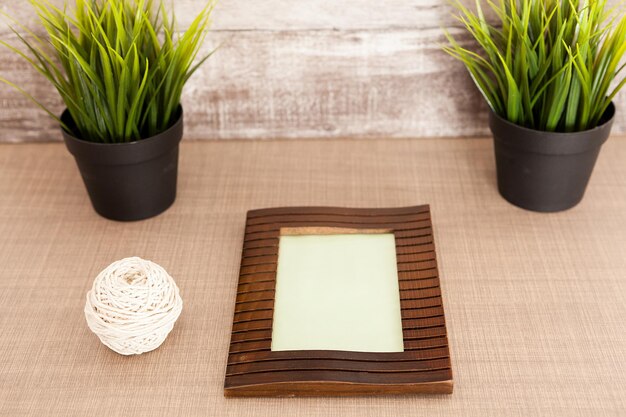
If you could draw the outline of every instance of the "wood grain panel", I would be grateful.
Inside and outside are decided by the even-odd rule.
[[[359,29],[382,30],[394,28],[412,28],[439,27],[440,23],[448,25],[457,24],[451,16],[449,4],[441,0],[387,0],[383,3],[369,0],[319,0],[308,2],[298,2],[291,0],[271,0],[261,1],[239,0],[223,0],[218,2],[214,11],[212,29],[217,31],[228,30],[249,30],[262,31]],[[37,17],[27,2],[17,2],[6,0],[0,0],[0,8],[30,27],[37,27]],[[171,0],[178,19],[179,29],[183,30],[187,28],[199,9],[206,2],[202,0]],[[65,0],[49,0],[55,6],[61,6]],[[473,4],[473,0],[462,0],[467,6]],[[8,30],[3,26],[0,34],[5,34]],[[73,5],[73,0],[68,1]]]
[[[253,363],[280,360],[324,359],[341,360],[353,360],[375,362],[403,362],[407,361],[405,352],[393,353],[348,352],[346,351],[319,351],[296,351],[258,352],[246,354],[229,355],[228,364]],[[449,358],[449,351],[447,347],[445,348],[434,348],[429,351],[415,352],[411,353],[411,361],[427,361],[435,359],[442,359]]]
[[[317,207],[313,206],[309,207],[298,207],[295,213],[293,207],[258,209],[248,211],[247,218],[253,221],[258,218],[276,218],[276,216],[313,216],[313,219],[319,219],[319,215],[344,216],[348,216],[354,218],[376,218],[384,215],[388,217],[395,216],[412,216],[426,214],[430,217],[430,212],[429,207],[425,205],[426,206],[395,208],[381,208],[377,209],[361,208],[327,207]]]
[[[442,40],[440,29],[425,30],[355,31],[220,32],[213,34],[206,50],[222,42],[223,46],[189,82],[184,97],[187,139],[346,137],[377,137],[452,136],[463,133],[480,125],[476,120],[476,107],[480,100],[461,66],[455,65],[437,46]],[[61,140],[56,124],[24,98],[4,85],[0,87],[0,99],[4,110],[0,116],[0,141],[40,140]],[[4,49],[0,49],[0,71],[6,78],[20,83],[59,114],[63,107],[52,88],[21,61]],[[474,129],[473,134],[486,132]]]
[[[239,0],[218,0],[214,11],[212,29],[216,31],[242,31],[333,30],[366,30],[417,29],[460,26],[458,22],[454,19],[450,3],[444,0],[388,0],[384,1],[360,0],[319,0],[308,2],[299,2],[291,0],[271,0],[261,1]],[[38,19],[26,1],[0,0],[0,9],[30,27],[37,27]],[[187,28],[205,0],[165,0],[175,9],[180,31]],[[459,0],[466,6],[472,8],[475,0]],[[52,5],[61,6],[65,0],[49,0]],[[484,11],[488,18],[494,17],[489,8],[485,6]],[[609,5],[617,5],[620,0],[608,0]],[[7,34],[7,27],[1,27],[0,34]],[[68,0],[71,5],[74,0]]]
[[[264,372],[283,371],[292,371],[294,367],[299,370],[325,370],[356,371],[377,373],[386,372],[412,372],[425,370],[430,371],[440,369],[447,369],[449,363],[447,358],[424,361],[384,362],[374,362],[352,361],[320,359],[309,359],[282,361],[260,362],[249,364],[228,365],[226,375],[231,376]]]
[[[448,393],[452,391],[451,371],[446,328],[434,249],[432,225],[428,206],[393,209],[347,209],[320,207],[299,207],[256,210],[248,212],[234,313],[232,334],[225,380],[225,395],[230,396],[341,395],[439,392]],[[279,245],[278,234],[330,233],[395,233],[396,248],[409,250],[409,254],[397,255],[404,353],[380,353],[325,351],[299,351],[271,352],[272,326]],[[258,249],[257,244],[267,251],[254,257],[249,257],[249,251]],[[421,246],[427,246],[428,250],[418,254]]]
[[[304,384],[304,393],[295,389],[289,390],[290,396],[300,395],[329,396],[345,395],[380,394],[383,386],[387,394],[404,394],[413,392],[428,393],[443,393],[451,391],[451,370],[449,369],[425,370],[410,372],[368,372],[331,370],[314,370],[280,371],[237,375],[227,377],[231,383],[237,386],[246,387],[246,391],[242,390],[232,390],[227,395],[234,396],[258,395],[252,387],[265,387],[269,388],[262,391],[264,396],[275,396],[282,391],[286,391],[284,380],[289,379],[291,384]],[[349,386],[350,390],[341,389]],[[361,388],[368,390],[364,393]]]
[[[261,2],[235,0],[221,2],[216,9],[214,30],[205,51],[221,44],[222,48],[189,82],[183,98],[186,115],[185,138],[190,139],[324,138],[350,137],[367,138],[442,137],[488,135],[487,108],[461,64],[446,56],[439,47],[444,41],[440,27],[452,27],[452,33],[460,33],[451,17],[449,5],[443,0],[374,2],[370,0],[324,1],[303,3],[284,0]],[[0,85],[0,141],[11,142],[61,140],[57,125],[29,101],[5,85]],[[59,114],[63,107],[54,90],[35,72],[4,48],[0,48],[0,74],[22,86]],[[30,26],[35,23],[27,4],[2,0],[1,7]],[[193,0],[176,1],[176,9],[183,29],[200,2]],[[626,112],[618,111],[614,126],[614,132],[626,132]],[[626,91],[616,98],[617,108],[626,108]],[[0,34],[4,39],[15,40],[5,30]],[[461,42],[467,42],[467,36],[461,36]]]

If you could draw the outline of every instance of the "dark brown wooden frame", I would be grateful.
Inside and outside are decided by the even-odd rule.
[[[451,363],[435,251],[429,205],[387,209],[356,209],[321,207],[302,207],[263,209],[248,212],[225,382],[225,396],[321,396],[423,393],[451,393],[453,388]],[[336,351],[271,351],[272,324],[279,241],[282,228],[345,228],[349,229],[387,231],[395,234],[405,352],[396,353],[375,353]]]

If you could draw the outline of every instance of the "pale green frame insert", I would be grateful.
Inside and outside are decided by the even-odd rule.
[[[395,240],[394,234],[388,231],[330,228],[282,228],[280,236],[272,335],[271,351],[306,350],[333,350],[367,352],[404,352]]]

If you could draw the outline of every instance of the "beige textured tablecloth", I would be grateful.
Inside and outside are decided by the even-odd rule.
[[[604,147],[584,202],[572,210],[557,214],[535,214],[511,206],[497,195],[490,140],[285,141],[184,143],[182,147],[178,200],[170,210],[155,219],[133,223],[116,223],[98,217],[92,210],[72,158],[61,145],[0,145],[0,416],[304,416],[430,416],[594,416],[626,416],[626,138],[613,138]],[[313,399],[224,399],[223,386],[246,209],[291,205],[386,207],[431,203],[456,387],[452,396]],[[162,347],[139,357],[122,357],[107,349],[87,328],[83,314],[84,297],[96,274],[111,262],[134,254],[162,264],[176,278],[185,303],[182,317]]]

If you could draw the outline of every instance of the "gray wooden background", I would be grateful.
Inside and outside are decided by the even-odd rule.
[[[443,42],[442,27],[450,27],[452,33],[463,34],[451,15],[452,11],[447,0],[221,0],[214,13],[214,22],[206,49],[224,44],[187,85],[184,97],[187,139],[307,138],[320,137],[442,137],[488,135],[487,110],[462,65],[445,55],[440,47]],[[30,102],[5,85],[0,85],[0,141],[12,142],[61,140],[56,123]],[[59,113],[63,107],[54,90],[32,69],[5,49],[0,48],[0,74],[23,87]],[[0,8],[33,28],[37,28],[36,16],[26,1],[0,0]],[[203,0],[174,0],[181,29],[185,28],[202,4]],[[626,132],[626,90],[616,99],[619,109],[614,132]],[[1,24],[0,35],[5,40],[15,40],[6,25]]]

